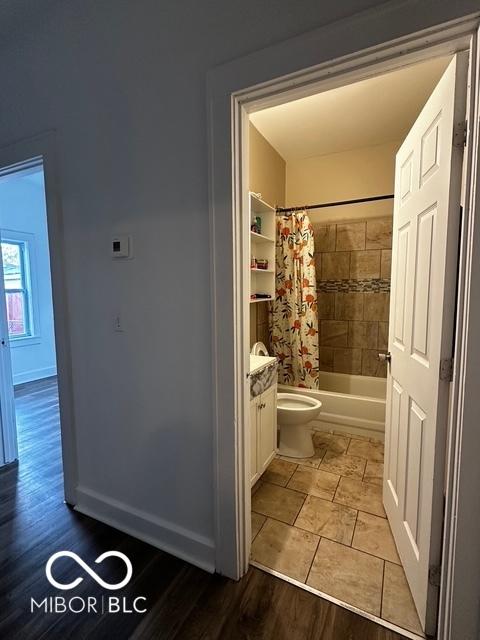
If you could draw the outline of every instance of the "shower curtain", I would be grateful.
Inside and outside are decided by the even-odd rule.
[[[280,383],[314,389],[318,388],[319,353],[318,344],[318,323],[313,228],[305,211],[285,216],[279,216],[276,221],[277,228],[276,247],[276,289],[275,298],[272,304],[271,323],[271,341],[273,352],[279,361],[279,370],[278,379]]]

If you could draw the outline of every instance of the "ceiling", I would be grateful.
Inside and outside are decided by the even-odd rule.
[[[287,162],[304,158],[341,152],[353,149],[402,140],[410,128],[448,64],[450,58],[443,57],[405,68],[383,75],[250,114],[251,122]]]
[[[40,20],[46,11],[50,10],[50,7],[58,3],[61,0],[0,0],[0,50],[5,42],[11,38],[27,24],[32,24]]]

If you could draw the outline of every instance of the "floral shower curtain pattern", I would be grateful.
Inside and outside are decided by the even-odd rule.
[[[319,354],[318,343],[318,322],[313,228],[306,212],[294,212],[290,215],[277,217],[276,259],[276,290],[275,299],[272,304],[271,323],[271,341],[274,355],[279,359],[278,379],[280,383],[314,389],[318,389]]]

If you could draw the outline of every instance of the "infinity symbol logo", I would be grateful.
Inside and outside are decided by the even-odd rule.
[[[133,571],[132,565],[128,557],[122,553],[117,551],[107,551],[96,558],[95,563],[98,564],[108,557],[116,556],[120,558],[124,561],[127,568],[127,572],[125,577],[121,582],[114,584],[110,584],[106,582],[94,571],[76,554],[70,551],[59,551],[52,555],[47,562],[45,570],[47,578],[52,585],[58,589],[63,590],[70,590],[76,587],[83,581],[82,576],[67,584],[63,584],[54,579],[52,575],[52,566],[57,559],[61,557],[70,557],[79,565],[102,587],[109,590],[118,590],[125,586],[131,579]]]

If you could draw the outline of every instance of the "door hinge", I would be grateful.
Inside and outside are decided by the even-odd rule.
[[[435,587],[440,587],[441,579],[441,567],[437,565],[429,566],[428,577],[429,584]]]
[[[440,372],[439,374],[440,380],[451,382],[453,379],[453,364],[454,366],[453,358],[449,358],[447,359],[442,359],[440,363]]]
[[[466,120],[454,125],[453,138],[453,144],[455,147],[464,148],[466,145],[467,140],[468,124]]]

